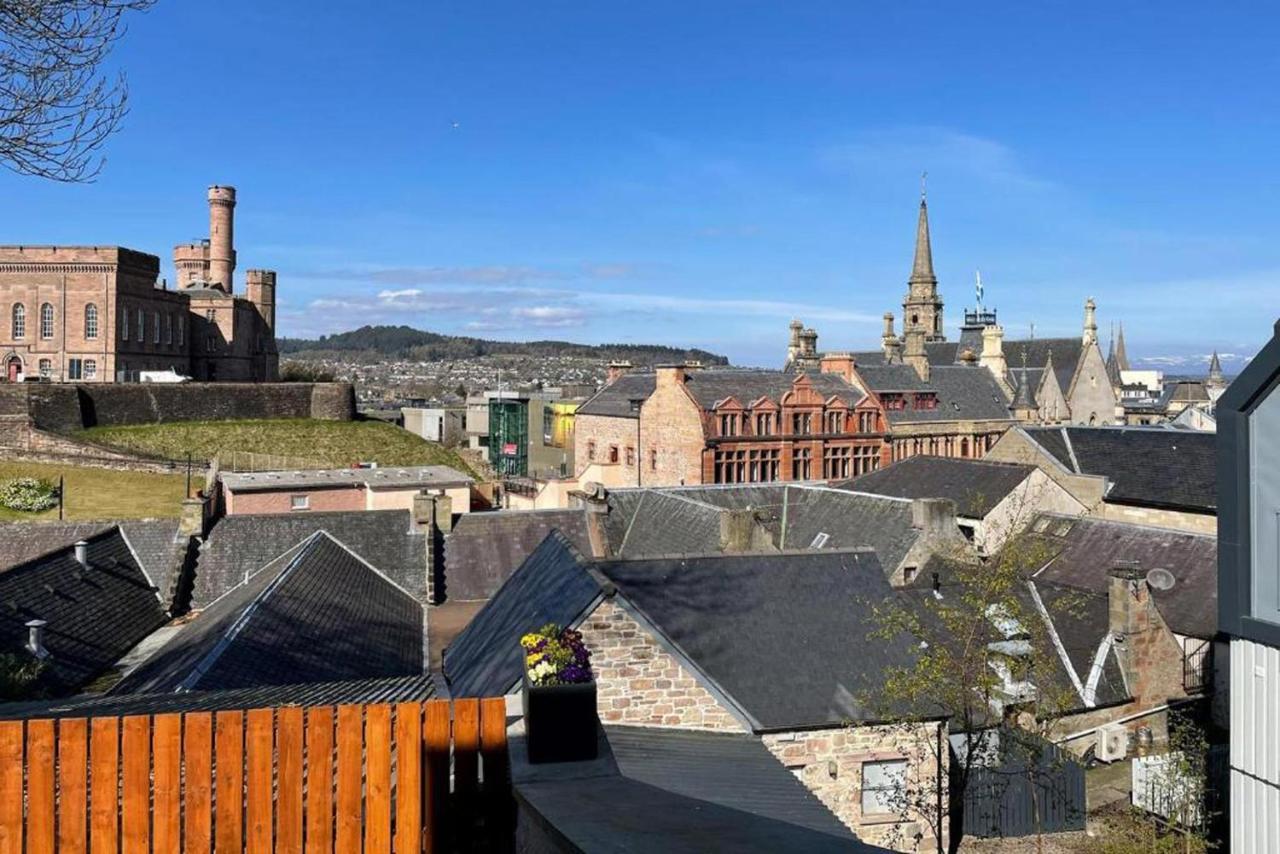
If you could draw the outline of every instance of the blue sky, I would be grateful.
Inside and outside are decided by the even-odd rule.
[[[1009,336],[1078,334],[1085,297],[1097,298],[1102,333],[1122,319],[1131,356],[1197,366],[1212,349],[1249,356],[1269,335],[1280,308],[1280,179],[1274,161],[1280,146],[1280,10],[1260,5],[1065,3],[508,3],[378,2],[360,5],[319,0],[165,0],[137,19],[112,59],[129,74],[133,113],[109,146],[106,172],[91,186],[62,186],[0,172],[0,240],[7,243],[117,243],[158,253],[168,273],[171,246],[206,233],[205,186],[216,182],[237,185],[239,269],[270,266],[280,272],[280,332],[307,336],[381,321],[485,337],[654,342],[706,347],[748,364],[779,363],[792,315],[818,328],[822,348],[874,347],[883,311],[900,308],[910,264],[920,172],[927,169],[935,259],[952,336],[978,268]]]

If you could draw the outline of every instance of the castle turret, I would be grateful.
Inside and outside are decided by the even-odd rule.
[[[175,246],[173,253],[173,262],[176,269],[176,287],[181,288],[201,287],[208,281],[209,267],[209,242],[207,239]]]
[[[208,189],[208,198],[210,213],[209,256],[209,281],[211,285],[219,286],[229,294],[233,292],[233,279],[236,262],[234,246],[234,209],[236,202],[236,192],[234,187],[214,185]]]
[[[246,296],[256,307],[263,319],[268,329],[274,330],[275,320],[276,294],[276,272],[272,270],[251,269],[246,272]]]
[[[801,338],[803,331],[803,322],[797,318],[791,321],[789,325],[789,337],[787,350],[786,365],[789,366],[793,365],[800,354],[801,346]]]
[[[1082,342],[1085,346],[1097,344],[1096,304],[1091,296],[1085,303]]]

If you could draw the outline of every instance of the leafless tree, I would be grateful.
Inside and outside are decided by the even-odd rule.
[[[109,74],[101,68],[115,42],[125,33],[125,14],[150,8],[156,0],[0,0],[0,164],[15,172],[65,182],[91,182],[104,166],[100,150],[127,113],[127,87],[123,74]]]

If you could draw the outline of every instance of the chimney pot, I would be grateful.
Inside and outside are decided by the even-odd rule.
[[[90,569],[88,557],[88,543],[84,540],[79,540],[74,545],[74,553],[76,561],[80,564],[82,568],[86,570]]]
[[[44,632],[47,622],[41,619],[32,619],[25,624],[28,629],[28,635],[27,650],[38,659],[45,659],[50,655],[43,642]]]

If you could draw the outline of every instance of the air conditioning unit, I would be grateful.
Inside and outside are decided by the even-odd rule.
[[[1111,762],[1123,760],[1127,754],[1129,739],[1128,731],[1123,724],[1109,724],[1100,728],[1098,732],[1099,737],[1097,751],[1098,759],[1104,762]]]

